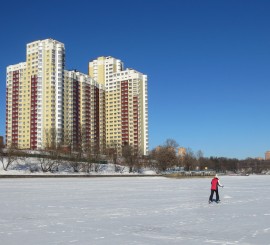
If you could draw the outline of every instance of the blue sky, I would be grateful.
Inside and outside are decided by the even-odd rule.
[[[80,0],[74,1],[50,0],[44,1],[17,0],[1,2],[0,77],[0,135],[5,135],[5,94],[6,66],[25,61],[26,43],[41,39],[51,38],[64,42],[66,49],[66,69],[74,68],[86,73],[89,61],[99,56],[113,56],[122,60],[126,67],[131,67],[148,75],[149,85],[149,137],[150,149],[165,142],[166,138],[173,138],[182,146],[190,148],[195,151],[202,150],[205,156],[219,156],[240,158],[264,156],[264,152],[270,148],[270,2],[261,0],[219,0],[139,0],[133,1],[125,0],[104,1]]]

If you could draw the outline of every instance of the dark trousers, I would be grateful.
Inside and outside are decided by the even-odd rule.
[[[212,190],[211,188],[211,194],[209,198],[209,201],[213,201],[213,199],[214,191],[216,194],[216,201],[220,201],[219,200],[218,188],[217,190]]]

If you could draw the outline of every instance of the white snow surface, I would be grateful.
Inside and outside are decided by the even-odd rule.
[[[183,244],[252,244],[261,245],[270,244],[270,176],[222,176],[221,180],[225,187],[220,189],[221,203],[207,204],[210,193],[210,178],[175,179],[160,177],[142,177],[58,178],[0,179],[0,244],[6,245],[31,244],[39,245],[58,244],[88,244],[121,245],[132,244],[136,245]]]

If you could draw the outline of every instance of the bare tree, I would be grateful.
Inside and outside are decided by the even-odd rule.
[[[85,141],[84,143],[85,137],[85,133],[81,126],[82,125],[79,125],[74,136],[71,136],[71,146],[72,150],[71,151],[70,160],[68,163],[69,167],[71,167],[75,173],[80,172],[83,168],[84,170],[85,166],[82,161],[84,157],[84,147]]]
[[[50,129],[45,129],[45,134],[46,144],[45,146],[46,150],[55,149],[57,144],[56,139],[56,128],[48,128]]]
[[[72,143],[70,133],[68,130],[65,130],[63,133],[63,142],[62,146],[64,147],[62,147],[65,154],[66,155],[67,155],[71,156],[72,150]]]
[[[76,171],[76,173],[81,171],[84,167],[84,165],[82,161],[83,159],[81,157],[80,152],[79,155],[76,151],[76,153],[73,152],[71,157],[67,164],[75,173]]]
[[[54,149],[53,149],[49,152],[50,154],[51,159],[52,159],[54,164],[52,169],[53,171],[57,171],[59,170],[59,166],[63,164],[64,160],[63,157],[64,153],[61,147],[59,146],[58,146]]]
[[[172,167],[177,164],[177,158],[175,150],[172,147],[168,146],[159,146],[152,151],[151,156],[154,161],[156,161],[152,163],[156,163],[154,165],[158,171],[166,171],[167,169]]]
[[[91,148],[92,155],[93,159],[96,163],[100,163],[101,159],[101,153],[100,149],[101,150],[99,145],[98,142],[94,142],[94,143]]]
[[[142,156],[140,160],[141,162],[142,167],[151,167],[151,160],[152,160],[150,155],[145,155],[143,156]]]
[[[81,171],[80,170],[83,168],[83,164],[80,162],[75,161],[71,161],[70,160],[69,165],[73,170],[73,171],[77,173]]]
[[[200,149],[196,154],[197,161],[198,167],[197,165],[199,171],[200,170],[201,170],[202,165],[203,161],[203,153]]]
[[[53,172],[54,170],[55,164],[56,164],[54,159],[52,159],[48,157],[39,157],[38,160],[40,166],[42,171],[45,172]]]
[[[138,151],[131,146],[127,144],[125,144],[122,148],[122,156],[124,157],[126,165],[129,167],[129,172],[133,172],[135,166],[138,166]]]
[[[17,161],[18,157],[18,153],[15,147],[11,145],[9,148],[6,148],[0,147],[0,161],[2,164],[4,170],[7,171],[10,166],[16,161]]]
[[[89,141],[84,144],[84,158],[86,162],[82,164],[84,164],[84,170],[88,173],[93,170],[97,173],[100,169],[100,164],[99,164],[101,157],[99,145],[97,143],[93,144]]]
[[[165,148],[166,147],[172,148],[176,150],[179,145],[174,139],[167,139],[164,144]]]
[[[85,153],[85,158],[86,162],[83,163],[84,166],[83,167],[84,171],[88,173],[90,173],[91,172],[95,161],[94,161],[90,145],[88,146],[86,146]]]
[[[194,170],[197,160],[193,152],[190,148],[188,148],[185,155],[184,154],[183,160],[183,164],[186,170],[189,171]]]
[[[63,148],[65,140],[65,136],[63,131],[61,139],[57,139],[57,132],[55,128],[51,128],[46,130],[46,146],[45,148],[48,154],[48,159],[39,159],[40,165],[44,165],[41,168],[43,172],[47,172],[49,171],[51,172],[58,171],[59,167],[63,162],[63,156],[66,152],[66,149]]]
[[[115,172],[117,172],[118,156],[117,142],[113,142],[106,150],[107,154],[106,155],[108,156],[109,160],[111,160],[115,167]]]

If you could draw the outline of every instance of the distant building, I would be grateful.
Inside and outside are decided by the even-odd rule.
[[[155,149],[157,152],[160,151],[161,147],[159,146],[158,145]]]
[[[270,160],[270,151],[266,151],[265,156],[265,160]]]
[[[186,155],[186,148],[182,147],[179,147],[178,150],[178,156],[181,156],[182,157]]]
[[[254,159],[259,160],[261,161],[265,159],[261,157],[258,157]]]
[[[170,151],[175,152],[175,148],[171,146],[166,147],[164,146],[158,146],[155,148],[156,152],[159,152],[160,150],[165,148],[169,150]]]

